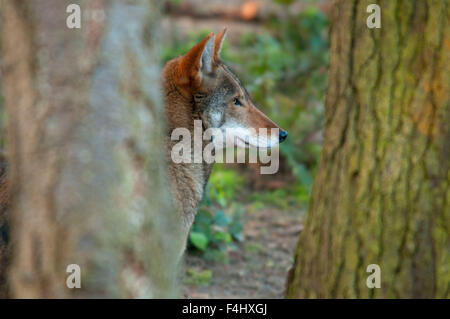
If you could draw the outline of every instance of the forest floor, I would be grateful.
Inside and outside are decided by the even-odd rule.
[[[230,251],[226,262],[208,261],[201,257],[187,253],[185,260],[185,269],[199,273],[209,269],[212,273],[211,281],[201,284],[184,284],[182,292],[186,298],[284,298],[286,277],[293,262],[293,252],[297,242],[299,234],[302,228],[302,212],[287,212],[269,208],[252,213],[247,213],[243,218],[243,226],[244,240],[237,244],[237,249]]]

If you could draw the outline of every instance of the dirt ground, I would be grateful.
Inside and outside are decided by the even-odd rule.
[[[212,270],[212,278],[207,285],[191,285],[185,284],[182,292],[186,298],[284,298],[286,276],[293,262],[293,253],[302,227],[303,212],[286,212],[273,209],[264,209],[253,213],[248,213],[243,217],[244,235],[244,240],[238,244],[236,250],[229,252],[228,263],[207,261],[200,257],[187,253],[185,260],[185,269],[193,268],[197,271]]]

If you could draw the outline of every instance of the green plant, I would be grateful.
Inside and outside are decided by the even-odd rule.
[[[208,259],[221,260],[225,260],[226,256],[227,250],[233,247],[233,241],[239,241],[243,239],[241,218],[244,212],[242,206],[231,201],[236,197],[236,193],[242,189],[244,180],[234,170],[224,169],[219,164],[214,169],[206,190],[206,196],[197,214],[189,236],[189,247],[199,252]]]
[[[296,209],[302,208],[306,208],[309,200],[310,188],[302,184],[298,183],[288,188],[280,188],[272,191],[254,192],[251,194],[249,198],[252,203],[252,206],[258,208],[269,206],[281,209],[287,211],[293,207]]]
[[[240,220],[242,210],[237,209],[233,213],[231,217],[222,210],[219,209],[214,211],[203,205],[199,210],[189,236],[189,241],[190,247],[200,251],[207,259],[222,260],[226,260],[226,253],[232,243],[233,240],[242,240],[242,224]]]
[[[212,277],[212,271],[210,270],[199,270],[195,268],[191,268],[187,269],[186,274],[183,281],[185,284],[199,286],[207,286],[210,284]]]
[[[222,207],[226,207],[235,197],[237,191],[241,190],[244,184],[244,178],[238,175],[235,171],[222,169],[217,165],[213,173],[210,177],[208,186],[207,191],[207,198],[218,203]]]

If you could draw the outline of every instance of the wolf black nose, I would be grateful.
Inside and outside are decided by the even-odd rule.
[[[279,134],[279,141],[280,143],[284,141],[287,138],[288,134],[286,131],[282,130],[281,130]]]

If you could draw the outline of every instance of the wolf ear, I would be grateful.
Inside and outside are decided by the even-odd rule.
[[[201,42],[196,45],[182,57],[179,66],[179,82],[182,84],[189,84],[191,80],[201,80],[202,73],[210,73],[213,67],[214,41],[214,33],[210,32]]]
[[[227,33],[227,28],[225,28],[215,37],[214,46],[214,59],[215,61],[219,61],[220,59],[220,52],[222,48],[222,45]]]

